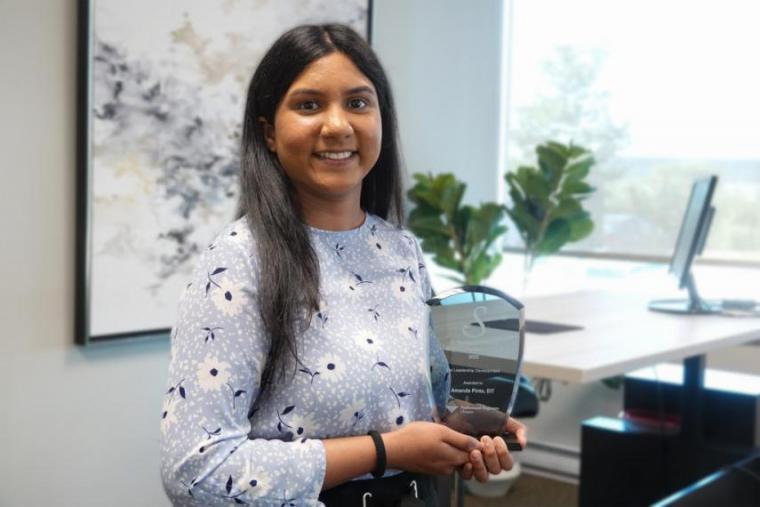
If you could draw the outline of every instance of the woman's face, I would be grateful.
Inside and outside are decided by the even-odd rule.
[[[362,181],[378,160],[382,137],[381,117],[375,87],[347,56],[339,52],[334,52],[311,63],[293,82],[275,111],[274,125],[265,124],[266,144],[276,155],[302,201],[355,199],[359,202]]]

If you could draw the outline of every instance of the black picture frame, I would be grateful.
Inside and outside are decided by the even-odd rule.
[[[103,3],[108,0],[78,0],[77,48],[78,52],[77,69],[77,78],[76,161],[77,165],[76,180],[75,283],[74,303],[74,343],[84,346],[94,344],[130,340],[139,340],[168,337],[172,327],[158,326],[137,326],[133,329],[124,329],[112,332],[98,332],[93,329],[93,265],[94,261],[93,244],[93,163],[92,145],[93,141],[93,59],[94,55],[93,46],[94,35],[96,31],[94,11],[96,3]],[[366,36],[368,41],[372,41],[372,22],[373,0],[366,0]],[[282,32],[290,26],[282,26]],[[219,230],[225,224],[219,223]]]

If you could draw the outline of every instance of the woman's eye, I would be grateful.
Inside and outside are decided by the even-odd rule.
[[[368,101],[362,98],[354,98],[356,99],[351,99],[348,104],[350,108],[355,109],[361,109],[366,107],[369,105]]]
[[[310,100],[309,101],[305,101],[298,104],[297,105],[297,109],[302,110],[309,111],[313,111],[317,109],[318,105],[316,101]]]

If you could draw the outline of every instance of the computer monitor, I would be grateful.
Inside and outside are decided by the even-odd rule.
[[[670,272],[674,274],[678,281],[680,289],[686,288],[690,297],[685,300],[660,300],[652,301],[649,305],[650,310],[672,313],[721,313],[724,309],[720,301],[710,302],[701,299],[697,291],[691,268],[695,256],[701,254],[705,244],[715,211],[711,203],[713,194],[719,177],[713,175],[694,182],[689,200],[672,257],[670,265]]]

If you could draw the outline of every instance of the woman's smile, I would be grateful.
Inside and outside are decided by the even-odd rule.
[[[333,165],[339,165],[351,162],[354,157],[357,153],[357,151],[347,150],[345,151],[329,151],[319,152],[315,154],[319,159]]]
[[[356,152],[348,150],[349,151],[325,151],[316,154],[320,159],[339,161],[344,161],[356,154]]]

